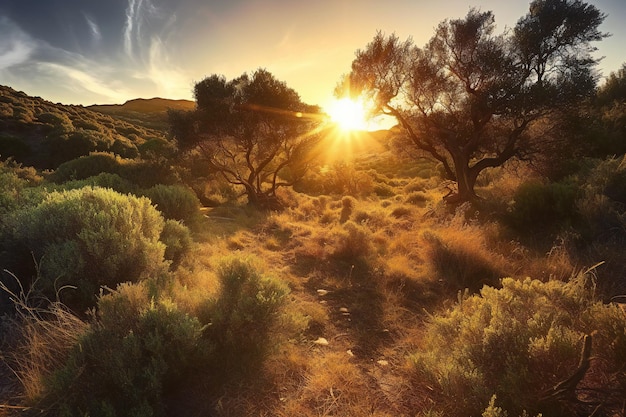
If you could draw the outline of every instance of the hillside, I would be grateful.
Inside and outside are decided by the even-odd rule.
[[[143,154],[156,146],[164,146],[168,143],[163,132],[113,116],[93,111],[82,106],[55,104],[38,97],[32,97],[6,86],[0,86],[0,158],[5,159],[11,157],[18,162],[41,169],[52,169],[65,162],[94,151],[103,151],[112,152],[127,158],[132,158]]]
[[[187,100],[173,100],[160,98],[144,99],[139,98],[128,101],[121,105],[115,104],[86,106],[88,109],[116,117],[122,120],[152,129],[156,129],[164,132],[167,131],[167,111],[171,109],[174,110],[193,110],[195,107],[195,102]]]
[[[626,307],[616,303],[626,291],[626,218],[624,209],[625,157],[588,160],[577,176],[557,183],[539,178],[524,164],[494,168],[476,184],[481,200],[452,207],[442,201],[450,186],[434,162],[414,155],[403,158],[390,148],[399,131],[345,132],[328,128],[312,151],[318,156],[298,185],[279,189],[280,209],[268,211],[247,203],[239,189],[211,171],[199,151],[149,159],[157,144],[168,144],[161,133],[83,107],[57,105],[2,86],[0,129],[2,147],[28,150],[23,159],[56,168],[52,174],[0,160],[0,415],[103,416],[322,416],[371,417],[563,416],[622,416],[626,388]],[[144,100],[134,104],[150,114]],[[108,151],[80,157],[90,150]]]

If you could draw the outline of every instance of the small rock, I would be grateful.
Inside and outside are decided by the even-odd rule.
[[[328,340],[322,337],[320,337],[313,343],[322,346],[328,346],[329,344]]]
[[[345,352],[349,355],[347,356],[354,357],[354,352],[353,354],[352,350],[348,350]]]
[[[383,366],[388,366],[389,364],[390,363],[386,360],[379,360],[377,361],[378,365],[385,367]]]
[[[327,295],[329,291],[323,289],[319,289],[318,288],[317,293],[319,296],[323,296]]]
[[[342,308],[339,308],[339,312],[344,313],[349,313],[349,312],[348,308],[344,307],[340,307]]]

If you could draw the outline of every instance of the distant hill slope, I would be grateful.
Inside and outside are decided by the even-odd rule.
[[[94,111],[81,106],[55,104],[38,97],[32,97],[6,86],[0,86],[0,159],[12,157],[19,162],[42,169],[53,169],[62,163],[94,151],[111,152],[126,158],[133,158],[170,147],[163,131],[149,128],[144,125]]]
[[[193,110],[195,107],[195,102],[187,100],[173,100],[160,98],[142,99],[136,99],[130,100],[121,105],[115,104],[87,106],[87,108],[101,113],[111,115],[126,121],[149,128],[159,130],[166,132],[168,128],[167,113],[168,109],[181,110]]]

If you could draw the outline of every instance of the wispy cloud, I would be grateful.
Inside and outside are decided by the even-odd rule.
[[[107,80],[103,73],[98,74],[94,72],[95,64],[83,61],[80,65],[78,62],[66,63],[42,62],[37,65],[42,71],[48,73],[62,82],[68,88],[78,92],[88,92],[92,96],[96,95],[110,102],[117,103],[122,102],[133,96],[133,92],[123,88],[114,88]],[[77,58],[83,60],[82,56]]]
[[[0,38],[0,71],[26,62],[32,55],[36,48],[36,43],[32,38],[6,17],[0,16],[0,32],[2,35]]]
[[[84,15],[85,19],[88,26],[94,39],[94,40],[98,41],[102,40],[102,35],[99,27],[95,21],[89,15],[85,14]]]
[[[147,70],[142,77],[147,79],[157,86],[158,94],[167,97],[188,97],[190,89],[190,78],[183,70],[177,67],[170,62],[164,43],[159,37],[155,36],[151,39],[149,58]]]

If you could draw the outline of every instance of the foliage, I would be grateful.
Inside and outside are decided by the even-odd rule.
[[[181,185],[168,185],[158,184],[142,192],[144,195],[149,198],[156,207],[163,215],[166,219],[170,219],[188,222],[199,215],[200,202],[193,191]]]
[[[593,92],[594,84],[591,68],[596,62],[589,53],[594,50],[588,45],[607,36],[597,30],[605,16],[593,6],[577,0],[534,0],[530,6],[530,12],[521,18],[513,30],[501,35],[494,35],[495,21],[492,13],[471,9],[465,19],[445,20],[437,27],[435,34],[424,48],[415,47],[410,39],[402,43],[395,35],[385,36],[379,32],[364,50],[358,50],[350,73],[337,92],[364,95],[375,101],[376,111],[396,117],[410,145],[442,163],[447,178],[457,182],[458,189],[450,201],[467,201],[475,198],[474,187],[479,174],[486,169],[500,166],[512,158],[528,155],[530,139],[528,132],[532,124],[554,111],[574,104]]]
[[[58,302],[52,302],[45,310],[37,307],[38,302],[33,294],[18,285],[14,291],[9,281],[20,283],[15,275],[7,274],[7,279],[0,280],[0,291],[8,296],[13,304],[13,315],[3,315],[0,324],[3,332],[0,344],[5,364],[9,366],[19,380],[22,388],[23,395],[30,401],[38,400],[45,392],[46,380],[55,368],[62,366],[81,336],[86,332],[89,326],[73,314],[62,304]]]
[[[210,326],[207,330],[207,337],[216,344],[217,368],[225,378],[243,374],[250,375],[257,370],[273,345],[269,343],[268,336],[277,315],[278,309],[284,302],[288,289],[282,282],[274,278],[262,276],[251,261],[232,257],[223,260],[218,267],[217,273],[221,286],[221,290],[219,298],[210,310]]]
[[[139,280],[158,273],[163,267],[165,246],[159,239],[164,227],[164,220],[147,198],[139,198],[128,195],[122,195],[108,189],[87,187],[81,189],[50,193],[38,206],[19,211],[13,220],[14,239],[29,250],[38,264],[41,289],[48,298],[55,299],[59,290],[65,286],[77,286],[76,290],[65,289],[60,294],[62,300],[72,307],[85,308],[94,304],[95,297],[101,286],[115,287],[120,282]],[[28,257],[23,262],[32,262],[32,258]]]
[[[506,217],[506,222],[513,227],[515,231],[525,236],[535,235],[548,236],[573,225],[577,219],[577,215],[575,202],[578,194],[578,188],[575,183],[559,182],[546,184],[536,181],[531,181],[523,184],[519,187],[514,196],[514,203]]]
[[[348,221],[343,224],[341,229],[337,232],[334,238],[336,242],[335,246],[332,252],[332,256],[337,259],[348,263],[352,265],[363,263],[374,253],[374,247],[371,242],[372,237],[370,231],[364,226],[358,225],[352,221]]]
[[[0,214],[5,215],[25,205],[32,204],[40,199],[41,192],[34,187],[38,185],[44,180],[32,167],[24,167],[11,159],[4,161],[0,161]],[[0,219],[0,232],[2,228],[3,221]]]
[[[116,174],[119,170],[120,163],[121,159],[117,156],[110,153],[98,152],[76,158],[63,163],[55,170],[50,179],[55,182],[60,183],[73,180],[83,180],[87,178],[95,176],[101,173],[107,173]]]
[[[292,185],[300,179],[309,167],[312,148],[317,140],[317,134],[312,130],[317,120],[312,113],[318,110],[301,102],[297,93],[266,70],[260,69],[251,75],[245,74],[228,82],[223,76],[213,75],[197,83],[194,90],[198,109],[192,113],[171,113],[172,132],[181,150],[189,150],[198,147],[210,168],[232,184],[243,187],[251,204],[271,208],[277,204],[276,191],[279,187]]]
[[[115,174],[127,181],[141,187],[148,188],[158,184],[170,184],[174,182],[174,176],[172,168],[169,164],[162,160],[148,160],[130,159],[122,158],[114,154],[106,152],[95,152],[66,162],[62,164],[50,175],[49,179],[54,182],[59,183],[76,180],[83,180],[104,173]]]
[[[601,385],[595,387],[602,396],[603,390],[612,388],[610,378],[602,379],[624,366],[624,356],[620,356],[626,347],[626,334],[623,326],[624,312],[614,305],[607,305],[594,301],[586,279],[582,275],[568,283],[552,281],[546,283],[529,279],[519,281],[509,278],[503,280],[501,290],[485,286],[479,295],[462,297],[456,305],[445,313],[433,317],[427,327],[422,350],[411,356],[417,383],[433,387],[438,397],[437,406],[449,416],[479,415],[495,394],[501,407],[516,416],[524,411],[541,412],[539,404],[543,393],[572,374],[578,361],[582,335],[597,331],[593,351],[596,361],[606,361],[607,367],[596,371],[606,373],[590,381],[587,377],[582,383],[585,387],[595,382]]]
[[[204,344],[201,339],[203,329],[197,319],[189,316],[177,308],[175,304],[167,301],[149,302],[146,294],[137,299],[132,286],[126,286],[114,293],[101,298],[99,302],[99,322],[80,341],[63,367],[57,371],[49,381],[46,400],[54,400],[60,415],[68,416],[166,416],[166,399],[169,392],[183,382],[187,376],[194,373],[202,359],[210,350],[210,345]]]
[[[626,101],[626,63],[616,72],[611,72],[603,84],[598,90],[596,100],[598,105],[603,106],[610,106],[614,104],[623,103]]]
[[[116,174],[106,172],[102,172],[94,176],[79,180],[74,180],[66,181],[53,188],[57,190],[63,190],[78,189],[91,186],[94,187],[109,188],[121,194],[138,194],[137,187],[136,185]]]
[[[19,162],[34,166],[39,169],[53,169],[65,162],[96,151],[111,152],[125,158],[134,158],[139,156],[139,148],[142,148],[142,156],[146,158],[170,155],[172,146],[166,139],[164,133],[134,124],[77,106],[67,106],[51,103],[38,97],[30,97],[23,93],[15,91],[8,87],[0,86],[0,122],[3,127],[3,134],[0,140],[0,147],[3,159],[12,156]],[[159,123],[163,125],[166,117],[162,114]],[[153,141],[152,145],[141,146]]]
[[[434,233],[430,231],[425,231],[422,236],[425,243],[425,250],[426,260],[435,275],[442,281],[456,290],[469,289],[476,292],[485,285],[498,285],[498,281],[504,274],[503,262],[501,258],[487,249],[483,240],[475,231],[468,227],[461,231],[454,231],[450,230],[446,233]]]
[[[175,220],[169,219],[164,222],[163,230],[161,233],[160,240],[164,243],[166,247],[164,255],[165,259],[172,262],[171,269],[176,269],[185,255],[189,253],[192,245],[192,239],[190,230],[183,224]]]

